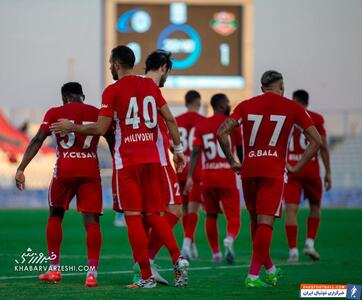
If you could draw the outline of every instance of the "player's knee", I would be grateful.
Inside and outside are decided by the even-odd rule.
[[[320,218],[320,205],[318,204],[312,204],[310,207],[310,212],[309,216],[313,218]]]
[[[49,216],[52,217],[59,217],[57,218],[63,219],[65,211],[63,208],[59,207],[50,207]]]
[[[274,216],[270,215],[258,215],[257,218],[257,223],[258,225],[263,224],[269,225],[269,226],[273,227],[274,222],[275,218]]]
[[[207,213],[206,216],[206,218],[212,218],[216,219],[218,215],[213,213]]]
[[[86,227],[91,224],[94,223],[99,223],[99,215],[95,213],[83,213],[83,218],[85,227]]]
[[[168,208],[168,212],[178,217],[179,218],[181,218],[183,214],[182,206],[180,205],[169,205]]]

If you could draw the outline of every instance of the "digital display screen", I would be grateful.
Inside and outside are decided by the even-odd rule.
[[[136,58],[135,73],[144,74],[144,65],[147,55],[156,49],[162,49],[172,52],[173,62],[173,69],[164,87],[175,88],[244,88],[244,81],[242,64],[243,50],[242,43],[243,7],[239,5],[230,6],[212,5],[197,5],[181,3],[155,4],[137,4],[117,3],[116,8],[116,43],[128,45],[134,51]]]

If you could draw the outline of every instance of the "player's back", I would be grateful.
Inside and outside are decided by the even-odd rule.
[[[295,124],[304,127],[308,126],[312,124],[310,118],[302,106],[288,99],[273,93],[268,93],[252,98],[241,103],[235,110],[236,114],[242,119],[243,127],[244,148],[245,152],[242,169],[242,177],[249,177],[264,176],[269,177],[279,177],[283,175],[285,171],[285,164],[287,147]]]
[[[97,153],[97,149],[99,138],[99,136],[86,136],[72,132],[65,134],[56,134],[52,133],[55,138],[57,147],[57,154],[58,158],[55,166],[54,175],[59,178],[80,177],[99,177],[99,167]],[[99,111],[96,107],[86,104],[78,102],[71,102],[62,106],[56,107],[49,110],[45,118],[46,124],[43,122],[42,126],[49,126],[51,123],[63,118],[71,121],[77,124],[86,124],[93,123],[97,121]]]
[[[150,163],[160,163],[167,166],[163,137],[160,131],[160,123],[158,111],[166,103],[162,96],[158,87],[152,79],[133,75],[129,75],[122,78],[106,89],[111,89],[111,93],[114,98],[116,127],[115,134],[116,143],[115,148],[115,157],[116,169],[121,169],[126,165]]]
[[[224,187],[228,187],[235,188],[237,180],[234,172],[231,168],[217,140],[217,131],[221,124],[228,118],[225,114],[218,113],[199,123],[195,128],[195,139],[194,144],[202,147],[202,180],[203,180],[202,184],[207,186]],[[232,152],[235,152],[235,146],[242,144],[240,129],[238,128],[231,133],[231,142]],[[235,178],[235,180],[230,180],[230,178]]]
[[[194,137],[195,126],[201,122],[206,119],[206,118],[198,113],[194,112],[187,112],[175,117],[178,125],[181,142],[183,146],[185,157],[186,155],[187,162],[189,161],[193,145]],[[200,181],[201,173],[201,160],[199,160],[196,168],[194,174],[193,178]],[[186,167],[185,167],[181,173],[178,173],[179,180],[186,180],[189,164],[187,163]]]
[[[306,138],[300,129],[296,128],[294,131],[288,147],[288,163],[293,166],[300,160],[304,153],[308,145],[307,139]],[[295,174],[289,174],[289,176],[307,178],[316,177],[320,177],[320,170],[319,165],[318,154],[316,154],[314,158],[313,158],[303,167],[301,171]],[[326,131],[324,127],[324,120],[323,116],[318,113],[314,112],[308,109],[307,111],[321,136],[326,136]]]

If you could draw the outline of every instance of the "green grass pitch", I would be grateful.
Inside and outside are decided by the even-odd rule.
[[[316,246],[321,255],[321,262],[314,263],[302,255],[300,263],[295,265],[286,264],[287,247],[282,220],[276,220],[272,246],[272,256],[275,263],[283,268],[284,274],[277,287],[262,290],[248,289],[243,286],[243,281],[247,273],[251,250],[248,216],[244,210],[242,214],[242,228],[236,243],[237,259],[235,265],[229,266],[224,263],[218,264],[209,262],[211,257],[203,227],[203,217],[201,217],[198,227],[196,240],[201,259],[190,262],[189,286],[184,289],[160,286],[152,290],[128,290],[124,287],[131,281],[132,256],[127,238],[126,229],[113,227],[114,212],[106,210],[101,222],[103,241],[99,270],[99,287],[92,289],[83,287],[86,274],[77,272],[63,273],[63,282],[53,285],[40,283],[37,278],[38,272],[14,272],[15,262],[28,247],[32,248],[34,252],[46,252],[45,229],[47,218],[47,210],[32,210],[0,210],[0,299],[139,299],[189,299],[299,299],[299,283],[347,283],[362,284],[362,209],[324,209],[322,215],[322,221]],[[63,241],[61,263],[69,265],[86,265],[86,256],[85,237],[81,215],[72,210],[65,215],[63,229]],[[162,274],[171,281],[173,275],[169,258],[165,250],[161,250],[156,263],[164,270]],[[305,237],[305,221],[308,210],[301,210],[300,217],[299,246],[301,251]],[[224,238],[225,228],[224,218],[220,217],[221,230],[220,241]],[[175,228],[179,244],[182,238],[181,226]]]

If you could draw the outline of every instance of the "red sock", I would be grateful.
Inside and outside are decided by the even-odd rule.
[[[98,222],[96,222],[89,224],[86,226],[86,230],[87,234],[86,242],[88,257],[88,265],[90,268],[91,271],[94,267],[96,271],[98,269],[98,265],[99,259],[102,240],[101,230],[100,229],[100,225]]]
[[[48,249],[48,255],[51,256],[53,255],[51,254],[55,254],[55,259],[51,261],[52,266],[53,265],[57,265],[59,264],[60,256],[60,248],[62,241],[63,234],[62,233],[62,219],[58,217],[50,217],[49,216],[46,230],[46,234]]]
[[[307,221],[307,238],[309,238],[315,240],[319,227],[320,222],[320,218],[313,218],[309,217]]]
[[[297,246],[297,238],[298,226],[296,225],[285,225],[285,230],[288,242],[288,245],[289,249],[298,247]]]
[[[157,234],[155,234],[154,230],[152,230],[149,237],[149,247],[148,251],[150,259],[154,259],[157,254],[163,245],[162,241],[157,237]],[[171,228],[172,230],[174,227],[177,223],[179,219],[177,215],[168,212],[167,211],[163,217],[167,222]]]
[[[264,263],[264,266],[266,270],[269,270],[274,265],[271,259],[270,252],[269,252]],[[256,233],[257,225],[258,224],[250,223],[250,227],[251,235],[252,240],[253,240]]]
[[[259,275],[261,267],[266,261],[270,248],[271,241],[272,237],[272,232],[273,230],[271,226],[266,224],[259,224],[257,227],[256,233],[253,240],[252,258],[250,267],[249,274],[257,276]]]
[[[141,271],[142,279],[147,279],[152,276],[147,250],[148,244],[147,237],[143,226],[142,219],[141,215],[126,215],[125,218],[127,224],[129,241],[132,249],[135,261],[139,264]]]
[[[198,221],[198,214],[194,212],[190,212],[187,216],[187,222],[185,230],[185,236],[186,238],[190,238],[192,242],[194,241],[194,237]]]
[[[165,245],[169,252],[171,256],[173,263],[175,264],[177,260],[181,255],[180,251],[179,249],[174,235],[172,229],[165,218],[159,215],[146,215],[145,217],[147,221],[155,235],[155,238],[160,240],[163,246],[164,245]]]
[[[217,217],[213,217],[207,216],[205,224],[205,227],[207,238],[213,254],[220,252],[218,236]]]
[[[257,225],[258,224],[250,223],[250,225],[251,239],[253,240],[256,233]]]
[[[241,223],[240,222],[240,216],[238,215],[233,214],[229,216],[226,216],[227,220],[227,236],[229,236],[233,238],[235,240],[238,235],[240,228]]]

